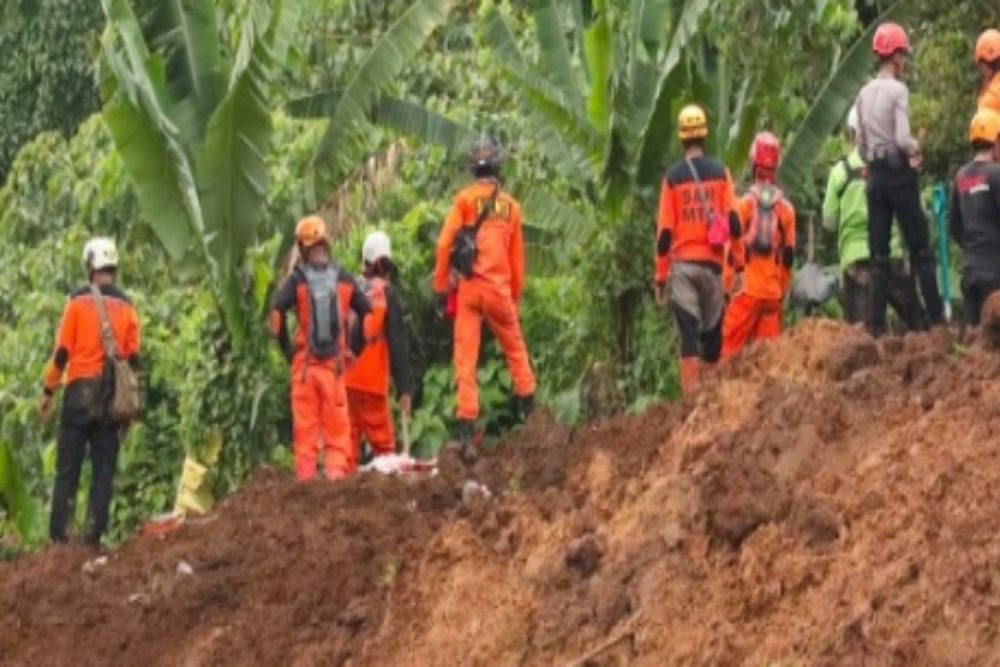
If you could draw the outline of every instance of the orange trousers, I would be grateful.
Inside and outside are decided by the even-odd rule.
[[[515,394],[522,397],[534,394],[536,385],[527,350],[521,331],[518,309],[511,297],[504,294],[495,287],[476,279],[461,282],[458,290],[456,319],[454,325],[454,361],[458,395],[457,418],[464,420],[475,420],[479,414],[477,371],[481,338],[482,320],[486,320],[505,356],[512,379]]]
[[[292,367],[291,397],[293,424],[294,458],[296,477],[302,482],[316,477],[319,452],[323,448],[326,477],[332,480],[346,476],[351,470],[350,426],[344,378],[331,365],[309,363],[304,370],[300,361]]]
[[[741,293],[734,296],[727,309],[723,329],[723,343],[722,356],[726,358],[738,353],[750,341],[772,339],[780,337],[782,320],[782,301],[778,299],[761,299]]]
[[[366,440],[376,456],[395,453],[396,449],[395,436],[388,396],[370,392],[348,388],[347,392],[350,422],[352,469],[356,468],[360,456],[362,439]]]

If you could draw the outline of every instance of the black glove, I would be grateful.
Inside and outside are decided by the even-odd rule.
[[[448,296],[447,293],[435,293],[434,298],[434,306],[436,315],[441,319],[445,319],[446,315],[446,309]]]

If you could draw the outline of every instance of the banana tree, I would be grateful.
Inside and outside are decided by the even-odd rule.
[[[176,265],[209,275],[234,346],[241,347],[254,320],[240,277],[246,251],[254,244],[263,215],[267,185],[266,156],[271,147],[271,84],[286,59],[304,0],[278,0],[250,3],[231,49],[222,33],[213,4],[176,1],[159,3],[143,30],[128,0],[102,0],[108,24],[102,46],[104,116],[135,190],[144,216]]]
[[[102,0],[109,23],[102,48],[106,74],[103,83],[104,114],[149,223],[177,265],[211,273],[233,341],[239,346],[253,322],[239,275],[247,249],[253,246],[264,209],[267,184],[265,158],[270,148],[272,105],[277,105],[271,86],[285,62],[304,4],[304,0],[250,0],[232,48],[226,46],[212,4],[173,0],[161,3],[142,28],[127,0]],[[313,202],[348,178],[365,153],[372,121],[384,116],[403,120],[407,102],[383,98],[383,92],[396,85],[401,72],[419,53],[430,34],[446,20],[456,0],[417,0],[394,22],[364,58],[341,91],[320,93],[289,105],[298,116],[323,115],[330,118],[314,157]],[[461,134],[456,125],[445,123],[419,129],[443,140],[448,132]]]

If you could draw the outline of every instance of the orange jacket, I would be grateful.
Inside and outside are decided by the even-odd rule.
[[[657,252],[655,278],[657,283],[663,283],[667,279],[671,261],[681,261],[710,263],[721,268],[724,260],[724,250],[711,247],[708,242],[709,223],[699,192],[699,187],[686,162],[680,161],[668,170],[663,180],[660,198],[657,231]],[[708,207],[712,212],[729,218],[732,231],[738,232],[739,225],[736,216],[737,201],[730,174],[724,166],[711,158],[699,157],[692,160],[697,171]]]
[[[339,329],[339,353],[335,358],[322,360],[312,358],[309,354],[309,333],[312,307],[307,280],[302,268],[298,265],[274,295],[270,317],[271,332],[278,340],[287,357],[293,362],[293,368],[297,368],[307,361],[312,364],[342,367],[346,356],[348,343],[355,354],[360,353],[364,340],[353,336],[349,340],[347,333],[348,312],[352,310],[363,324],[360,330],[365,337],[371,336],[374,330],[371,316],[371,305],[352,275],[340,269],[337,284],[339,311],[338,315]],[[287,311],[295,308],[297,328],[293,342],[289,339],[286,320]]]
[[[68,385],[79,379],[99,378],[104,371],[105,355],[102,339],[100,315],[88,285],[72,294],[64,311],[58,333],[53,356],[46,366],[44,377],[44,386],[46,393],[52,394],[61,386],[64,374]],[[139,366],[140,331],[137,313],[125,294],[112,284],[101,288],[119,354],[123,359],[127,359],[135,369]]]
[[[980,95],[978,105],[980,110],[988,109],[1000,114],[1000,73],[997,73],[983,89]]]
[[[382,396],[388,395],[390,370],[397,394],[401,396],[411,392],[412,378],[404,316],[398,296],[384,278],[375,277],[363,280],[362,286],[372,305],[370,331],[373,335],[366,340],[364,349],[349,365],[345,380],[348,388]]]
[[[763,255],[751,251],[750,247],[752,240],[747,236],[757,207],[757,199],[752,190],[739,200],[739,211],[742,228],[742,237],[741,249],[744,254],[744,262],[745,268],[743,292],[752,297],[760,299],[783,299],[788,285],[788,279],[796,241],[795,236],[795,210],[791,203],[782,196],[774,207],[777,220],[771,254]]]
[[[524,282],[525,266],[520,205],[514,198],[501,190],[496,200],[492,214],[486,217],[477,236],[478,253],[473,269],[473,278],[487,282],[504,293],[508,293],[517,303],[520,299]],[[438,293],[447,292],[450,286],[450,254],[454,238],[460,228],[474,223],[483,205],[493,193],[495,182],[487,179],[481,179],[461,190],[456,197],[439,236],[433,289]]]

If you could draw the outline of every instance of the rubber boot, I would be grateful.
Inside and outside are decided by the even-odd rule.
[[[693,394],[699,383],[700,367],[700,359],[696,357],[682,357],[679,364],[680,382],[683,396],[687,397]]]
[[[514,407],[515,417],[521,422],[527,422],[534,410],[535,405],[534,396],[535,395],[531,394],[526,396],[514,396]]]
[[[460,448],[460,457],[466,465],[471,466],[477,461],[477,452],[475,446],[475,421],[471,420],[459,420],[456,429],[456,433]]]
[[[938,287],[936,267],[933,258],[928,255],[915,262],[914,270],[920,290],[929,326],[934,327],[944,324],[944,305]]]
[[[869,334],[876,339],[886,334],[886,313],[889,291],[889,273],[888,266],[879,262],[873,262],[871,272],[871,278],[869,286],[869,311],[866,318],[866,323]]]

